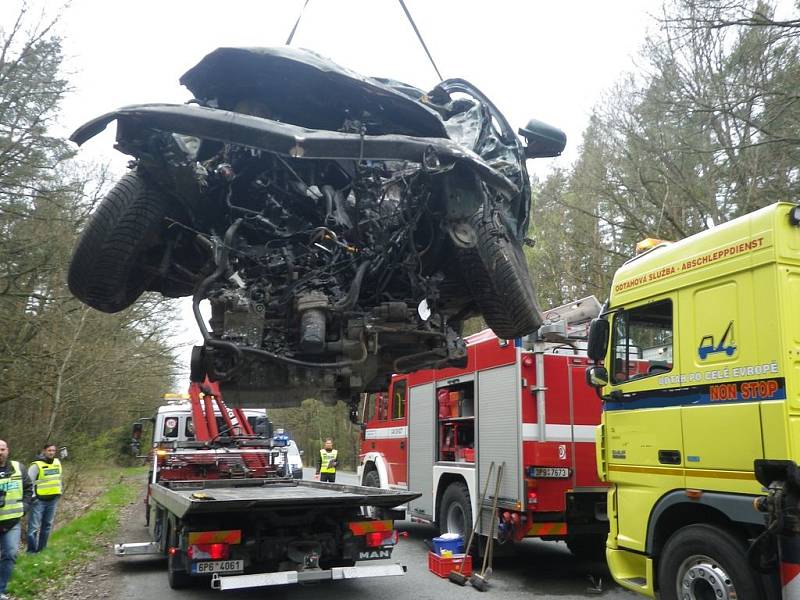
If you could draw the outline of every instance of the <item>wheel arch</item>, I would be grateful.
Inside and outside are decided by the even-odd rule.
[[[435,525],[440,526],[439,519],[439,515],[442,498],[447,488],[454,483],[458,482],[464,484],[467,490],[474,515],[476,510],[475,502],[470,485],[462,474],[458,473],[445,472],[441,474],[436,485],[436,493],[434,499],[433,513]]]
[[[383,489],[389,489],[388,463],[382,453],[376,452],[370,452],[365,455],[363,459],[360,480],[360,484],[363,485],[366,474],[370,471],[377,471],[380,479],[380,487]]]
[[[684,490],[676,490],[663,496],[654,507],[649,520],[646,541],[646,553],[654,558],[659,555],[671,533],[685,526],[700,523],[714,524],[728,530],[732,533],[743,535],[757,528],[763,528],[763,516],[753,508],[753,501],[757,496],[708,492],[702,493],[698,499],[689,499]]]

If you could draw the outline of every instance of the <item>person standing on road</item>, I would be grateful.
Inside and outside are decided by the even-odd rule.
[[[320,451],[320,456],[317,467],[317,472],[322,482],[335,482],[336,474],[336,469],[338,465],[338,450],[333,448],[333,442],[332,438],[326,438],[324,442],[324,446]]]
[[[18,461],[9,460],[9,447],[5,441],[0,440],[0,600],[9,600],[6,590],[8,582],[11,577],[16,561],[20,538],[20,520],[27,511],[31,502],[33,491],[32,483],[26,472]]]
[[[49,536],[52,529],[57,503],[63,492],[62,471],[60,460],[56,456],[56,444],[46,443],[43,447],[41,452],[31,464],[28,470],[28,476],[34,485],[35,495],[28,521],[27,536],[27,553],[33,553],[40,552],[46,548]]]

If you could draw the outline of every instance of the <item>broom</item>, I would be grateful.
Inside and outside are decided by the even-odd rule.
[[[470,584],[479,591],[486,591],[489,585],[488,580],[492,571],[491,565],[493,556],[494,534],[497,518],[497,505],[504,468],[504,462],[498,467],[495,490],[495,495],[493,499],[492,512],[492,525],[488,537],[488,545],[484,559],[481,573],[474,573],[469,579]]]

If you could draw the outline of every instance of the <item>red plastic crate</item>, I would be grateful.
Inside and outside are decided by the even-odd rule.
[[[468,554],[466,555],[458,554],[451,557],[443,557],[433,552],[428,552],[428,564],[429,570],[440,577],[444,578],[448,577],[450,572],[454,570],[458,570],[460,564],[464,562],[460,572],[465,576],[470,576],[472,573],[472,556]]]

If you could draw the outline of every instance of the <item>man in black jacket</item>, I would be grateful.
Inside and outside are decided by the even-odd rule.
[[[5,441],[0,440],[0,600],[8,600],[9,596],[6,593],[7,584],[12,574],[15,565],[20,539],[20,520],[30,507],[33,493],[33,487],[26,471],[18,461],[9,460],[9,447]]]

